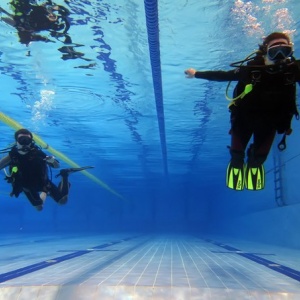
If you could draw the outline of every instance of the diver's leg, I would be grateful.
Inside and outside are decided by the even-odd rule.
[[[226,186],[231,189],[240,191],[244,189],[244,164],[245,150],[248,143],[252,135],[252,131],[247,127],[242,119],[233,118],[234,114],[233,113],[231,117],[232,127],[230,131],[231,137],[231,142],[230,151],[231,159],[228,165],[226,175]]]
[[[248,190],[260,190],[264,189],[265,185],[265,170],[263,165],[267,158],[273,142],[276,133],[275,129],[269,127],[268,124],[265,124],[259,128],[255,128],[254,135],[253,144],[251,144],[247,152],[247,163],[245,169],[245,185]]]
[[[58,188],[54,183],[50,182],[49,183],[49,193],[50,195],[57,203],[62,204],[66,204],[68,199],[68,195],[70,186],[70,184],[68,181],[68,175],[63,175],[61,181],[58,186]]]
[[[43,201],[40,197],[38,192],[37,191],[33,191],[27,188],[24,188],[23,186],[23,191],[28,199],[35,208],[39,211],[41,211],[43,208]]]
[[[252,145],[250,147],[247,152],[248,159],[248,163],[252,166],[257,166],[261,165],[265,162],[267,158],[271,148],[276,134],[276,130],[274,128],[268,127],[265,125],[260,128],[260,130],[255,130],[254,135],[254,141]]]
[[[245,152],[245,148],[246,148],[241,141],[241,136],[232,131],[231,134],[231,141],[230,152],[231,158],[230,163],[235,167],[240,168],[243,166],[244,162]]]
[[[240,118],[233,117],[234,115],[233,113],[231,116],[231,122],[232,126],[230,131],[231,137],[231,145],[230,147],[231,161],[230,163],[235,167],[240,168],[242,167],[244,163],[245,151],[250,139],[252,135],[252,131],[247,127],[249,126],[245,126],[244,122],[245,121]]]

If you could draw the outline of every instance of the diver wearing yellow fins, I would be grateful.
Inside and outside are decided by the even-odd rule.
[[[186,78],[197,78],[215,81],[229,81],[226,92],[227,100],[231,100],[229,107],[231,114],[231,127],[230,131],[231,137],[231,144],[230,149],[231,159],[227,168],[226,183],[228,188],[241,191],[245,188],[249,190],[262,190],[265,186],[265,172],[263,164],[267,158],[275,137],[276,133],[283,134],[283,138],[278,146],[279,150],[285,150],[285,136],[292,133],[291,124],[293,116],[299,117],[296,105],[296,83],[300,84],[300,61],[293,58],[293,44],[287,34],[280,32],[274,32],[263,39],[263,44],[259,46],[259,50],[252,53],[244,60],[231,64],[235,69],[228,71],[197,71],[191,68],[185,71]],[[227,97],[227,92],[231,81],[237,81],[233,98]],[[244,163],[246,148],[253,135],[253,142],[247,150],[247,161]]]
[[[28,130],[23,128],[16,131],[14,136],[16,141],[15,145],[1,151],[3,153],[8,152],[8,155],[4,156],[0,161],[0,170],[9,167],[9,173],[6,172],[6,178],[7,182],[12,184],[12,191],[10,195],[17,197],[23,192],[31,203],[38,211],[42,210],[47,194],[56,202],[62,205],[67,203],[70,185],[68,178],[69,174],[75,172],[82,171],[93,167],[87,166],[89,167],[62,169],[56,177],[61,176],[61,181],[57,187],[49,177],[48,170],[48,166],[52,168],[59,168],[60,165],[54,156],[48,156],[34,143],[33,134]]]

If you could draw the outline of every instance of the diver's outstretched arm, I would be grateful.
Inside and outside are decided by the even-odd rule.
[[[8,155],[4,157],[0,160],[0,170],[6,167],[10,164],[11,160],[10,156]]]

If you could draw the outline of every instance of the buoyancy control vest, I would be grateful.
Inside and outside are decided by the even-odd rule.
[[[300,73],[299,62],[294,59],[291,62],[272,66],[265,66],[262,56],[257,56],[246,65],[242,67],[240,71],[243,73],[243,79],[238,82],[234,90],[234,97],[236,97],[244,92],[246,85],[252,85],[252,90],[242,98],[236,100],[232,106],[230,106],[230,110],[249,115],[254,118],[257,116],[266,116],[270,122],[272,122],[278,133],[284,133],[291,130],[291,123],[293,116],[299,117],[296,101],[296,82],[300,80]]]
[[[10,164],[9,169],[11,175],[10,180],[13,186],[13,192],[16,196],[22,192],[23,187],[40,191],[44,190],[48,182],[49,182],[47,164],[44,159],[46,158],[46,154],[33,144],[29,148],[27,153],[23,155],[19,153],[16,146],[13,147],[9,153],[11,160]]]

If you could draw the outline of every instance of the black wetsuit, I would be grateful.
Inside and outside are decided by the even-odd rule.
[[[68,176],[62,176],[62,179],[58,187],[48,178],[48,163],[51,167],[51,163],[45,162],[46,154],[35,145],[32,145],[27,153],[22,155],[18,151],[17,147],[15,145],[10,151],[8,156],[3,158],[0,162],[0,169],[1,169],[8,165],[12,176],[7,179],[12,183],[13,189],[11,195],[18,197],[21,192],[23,191],[33,206],[37,207],[43,205],[43,201],[40,197],[39,192],[44,192],[50,195],[58,204],[66,204],[69,190]]]
[[[241,94],[248,83],[253,85],[252,91],[242,98],[237,100],[230,106],[231,116],[231,146],[230,151],[232,158],[232,164],[240,167],[244,162],[245,150],[253,134],[254,141],[248,151],[248,162],[255,164],[261,164],[266,160],[274,139],[276,132],[281,133],[288,132],[291,128],[291,121],[293,116],[298,114],[296,104],[296,82],[300,83],[300,62],[295,60],[292,62],[270,66],[266,66],[262,56],[257,56],[245,66],[242,66],[234,70],[226,71],[216,71],[196,72],[195,77],[215,81],[238,81],[234,93],[234,97]]]

